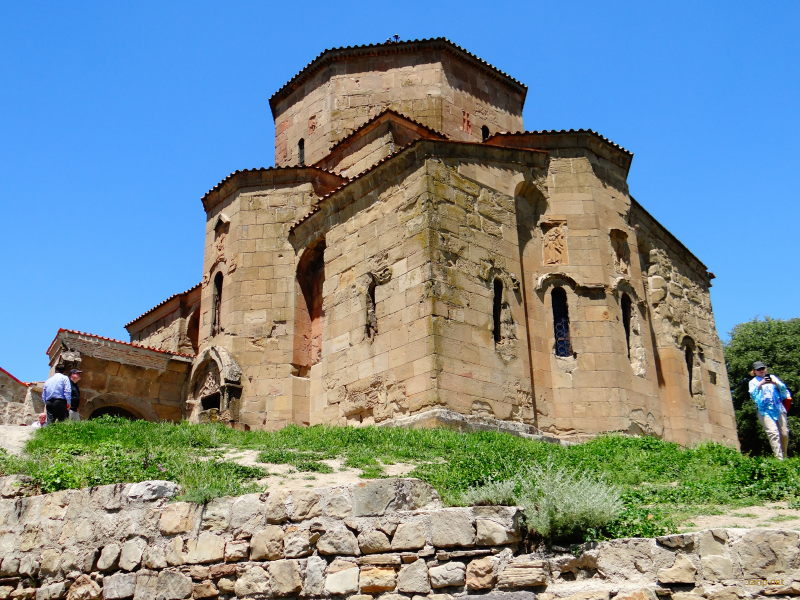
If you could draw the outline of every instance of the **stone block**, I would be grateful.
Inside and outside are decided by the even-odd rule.
[[[436,589],[440,588],[456,586],[463,586],[466,581],[466,565],[459,562],[449,562],[429,568],[429,576],[431,587]]]
[[[103,547],[97,562],[97,569],[101,571],[108,571],[114,569],[117,565],[120,554],[120,546],[114,542]]]
[[[325,592],[325,572],[327,565],[326,561],[317,556],[312,556],[307,559],[303,580],[302,595],[306,597],[317,597],[322,596]]]
[[[427,527],[425,522],[421,519],[417,519],[413,521],[399,523],[391,542],[392,550],[417,550],[422,548],[426,544],[427,538]]]
[[[469,590],[483,590],[492,588],[496,580],[494,559],[490,557],[484,557],[470,561],[466,569],[466,585]]]
[[[284,557],[284,533],[281,527],[272,525],[268,525],[263,530],[256,533],[250,540],[250,560],[276,560]]]
[[[317,542],[317,549],[320,554],[331,555],[339,555],[352,556],[360,554],[358,542],[354,534],[345,528],[325,532]]]
[[[103,596],[104,600],[120,600],[130,598],[134,595],[136,584],[136,574],[130,573],[121,573],[103,577]]]
[[[548,580],[548,571],[546,561],[536,560],[514,560],[499,572],[497,580],[498,587],[503,588],[515,588],[545,585]]]
[[[258,566],[251,566],[242,573],[236,580],[234,586],[234,593],[240,597],[245,597],[259,594],[268,596],[271,595],[271,589],[269,576],[265,570]]]
[[[210,598],[215,598],[219,596],[219,591],[212,581],[208,580],[198,583],[194,583],[192,593],[192,598],[200,600]]]
[[[360,549],[362,553],[367,554],[386,552],[391,550],[391,544],[387,535],[381,531],[374,529],[368,529],[360,533],[357,538]]]
[[[162,509],[159,521],[159,527],[162,534],[169,535],[188,532],[195,528],[195,516],[197,508],[196,504],[185,502],[179,502],[177,503],[169,504]]]
[[[119,560],[119,567],[124,570],[131,571],[137,568],[141,562],[143,553],[148,543],[143,538],[135,538],[124,543],[121,549]]]
[[[294,560],[277,560],[268,563],[266,569],[271,581],[272,589],[272,593],[277,596],[288,596],[295,595],[301,591],[302,585],[301,575],[298,561]]]
[[[329,517],[343,519],[349,517],[353,511],[352,501],[349,493],[344,490],[334,490],[330,495],[325,498],[322,507],[322,515]]]
[[[494,546],[514,543],[519,541],[520,538],[519,531],[515,529],[510,529],[503,525],[495,521],[487,519],[476,519],[476,544],[481,545]]]
[[[696,575],[696,568],[686,556],[682,554],[677,556],[672,567],[659,570],[657,575],[659,583],[670,584],[686,584],[695,583]]]
[[[235,562],[247,560],[249,554],[250,544],[248,540],[243,539],[239,540],[230,540],[225,543],[224,556],[225,562]]]
[[[223,561],[224,557],[225,541],[223,537],[208,531],[204,531],[196,538],[188,540],[186,546],[187,549],[185,559],[186,563],[210,563]]]
[[[365,566],[360,569],[359,582],[359,587],[361,592],[366,594],[379,593],[394,590],[397,582],[397,575],[395,570],[390,567]]]
[[[342,561],[335,560],[328,568],[327,574],[325,580],[325,592],[332,595],[353,594],[358,591],[359,575],[359,567],[354,563],[346,563]]]
[[[420,559],[401,567],[397,579],[397,588],[399,592],[408,593],[428,594],[431,590],[428,572],[428,568],[424,560]]]
[[[433,545],[438,548],[465,547],[472,547],[475,543],[475,527],[473,523],[471,508],[455,508],[433,512],[430,517],[431,521],[431,540]]]
[[[294,521],[300,521],[321,515],[320,501],[320,497],[318,493],[312,490],[301,490],[295,491],[287,497],[287,506],[289,518]]]
[[[131,501],[139,501],[144,502],[156,500],[162,498],[170,498],[176,496],[180,491],[180,487],[175,483],[170,481],[154,480],[133,484],[128,488],[126,496]]]
[[[102,588],[86,574],[82,574],[75,579],[70,587],[65,600],[99,600],[102,596]]]

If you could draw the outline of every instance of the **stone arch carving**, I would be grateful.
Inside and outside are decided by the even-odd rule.
[[[195,359],[189,381],[187,408],[189,420],[193,422],[201,422],[216,421],[229,422],[237,420],[239,410],[238,401],[241,395],[241,380],[242,372],[240,366],[226,349],[218,346],[212,346],[202,351]]]

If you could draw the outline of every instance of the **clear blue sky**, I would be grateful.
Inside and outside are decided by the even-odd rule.
[[[404,40],[443,35],[530,86],[524,116],[526,129],[592,128],[635,153],[629,179],[632,194],[717,274],[711,296],[723,340],[734,324],[759,316],[798,317],[797,243],[800,107],[800,4],[796,2],[572,2],[205,2],[2,2],[0,49],[0,203],[4,226],[0,241],[4,265],[0,312],[0,366],[26,381],[47,376],[46,348],[60,326],[128,340],[123,325],[173,293],[185,290],[200,281],[204,223],[200,196],[233,170],[273,164],[273,126],[267,98],[320,52],[329,47],[381,42],[396,32]]]

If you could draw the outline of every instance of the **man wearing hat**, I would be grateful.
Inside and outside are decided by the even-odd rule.
[[[71,404],[69,412],[69,419],[75,421],[81,420],[80,416],[78,412],[80,400],[80,390],[78,384],[81,378],[82,371],[78,369],[72,369],[69,373],[69,377],[71,388]]]
[[[46,412],[46,424],[49,425],[55,422],[66,420],[71,404],[71,389],[69,377],[64,374],[65,367],[61,364],[56,364],[53,375],[45,381],[42,394],[42,400],[45,406]]]
[[[749,381],[749,393],[756,405],[759,419],[766,433],[775,457],[781,460],[786,457],[789,434],[787,412],[783,399],[791,401],[791,395],[786,386],[777,376],[768,374],[766,364],[757,360],[753,365],[754,378]]]

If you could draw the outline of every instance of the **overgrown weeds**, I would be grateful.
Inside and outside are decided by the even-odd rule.
[[[800,460],[744,456],[735,450],[716,444],[704,444],[688,449],[652,438],[606,436],[569,448],[492,432],[460,433],[447,430],[412,430],[370,427],[289,427],[277,432],[241,432],[218,425],[203,425],[133,422],[107,417],[91,421],[59,424],[39,430],[26,446],[28,457],[18,458],[0,452],[0,473],[28,473],[44,491],[149,479],[170,479],[182,485],[187,499],[203,502],[220,495],[235,495],[254,490],[256,481],[267,473],[259,467],[245,467],[223,460],[224,451],[236,449],[258,450],[261,461],[294,465],[297,470],[319,473],[331,469],[324,461],[338,457],[348,467],[360,468],[365,477],[384,477],[384,465],[400,462],[418,465],[410,474],[433,484],[447,504],[455,505],[470,497],[472,502],[523,503],[522,497],[533,498],[529,514],[548,515],[546,522],[528,526],[555,538],[563,534],[594,539],[625,536],[653,536],[676,530],[676,521],[714,507],[735,507],[781,500],[797,503],[800,496]],[[594,521],[572,517],[561,522],[557,512],[579,492],[578,480],[588,490],[590,481],[617,491],[623,508],[611,521]],[[523,495],[520,480],[536,482],[544,477],[544,465],[555,478],[553,485],[532,485]],[[564,494],[550,499],[540,490],[560,485]],[[582,515],[582,509],[572,507],[570,514]],[[607,505],[616,506],[609,495]]]
[[[463,505],[481,504],[518,505],[523,509],[525,522],[529,533],[549,541],[555,539],[563,540],[580,539],[588,530],[597,530],[614,522],[624,510],[620,492],[617,488],[585,472],[572,472],[563,467],[555,466],[551,459],[541,465],[529,465],[509,480],[490,482],[466,491],[461,498]]]

